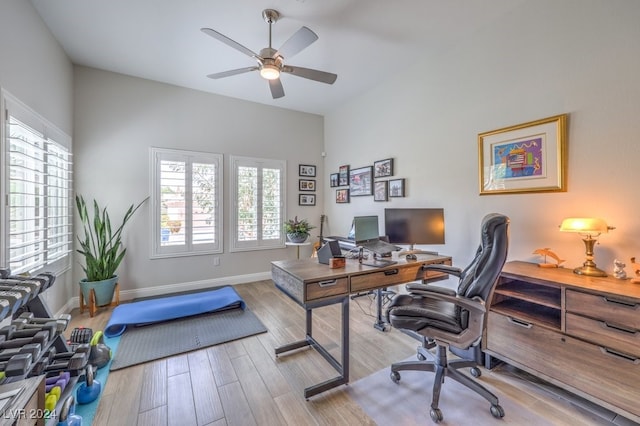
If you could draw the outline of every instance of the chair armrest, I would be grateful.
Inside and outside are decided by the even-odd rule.
[[[423,270],[427,270],[439,272],[444,273],[455,276],[459,278],[462,273],[462,269],[450,265],[440,264],[425,264],[421,266]]]
[[[418,283],[409,283],[404,286],[411,293],[422,291],[436,292],[453,296],[457,295],[456,291],[450,288],[442,287],[428,284]]]
[[[411,292],[414,295],[418,295],[455,304],[467,310],[472,314],[484,314],[486,311],[485,302],[478,297],[470,299],[455,295],[447,294],[446,292],[425,290],[416,290]]]

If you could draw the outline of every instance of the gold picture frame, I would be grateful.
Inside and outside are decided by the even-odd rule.
[[[566,139],[567,113],[478,134],[479,176],[480,195],[545,192],[566,192]]]

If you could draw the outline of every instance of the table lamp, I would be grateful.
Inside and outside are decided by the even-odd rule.
[[[573,272],[580,275],[603,277],[608,276],[605,272],[597,267],[594,261],[594,246],[599,235],[615,228],[608,226],[604,220],[597,218],[565,218],[560,227],[560,231],[565,232],[573,232],[581,234],[583,240],[585,244],[586,252],[586,260],[582,267],[575,268]]]

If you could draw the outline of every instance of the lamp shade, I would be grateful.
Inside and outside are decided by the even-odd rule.
[[[572,232],[595,235],[596,234],[607,233],[610,228],[608,226],[604,220],[599,218],[565,218],[560,227],[560,231],[565,232]]]

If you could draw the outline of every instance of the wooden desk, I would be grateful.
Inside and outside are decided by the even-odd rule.
[[[574,274],[570,268],[540,268],[535,264],[523,262],[508,262],[504,267],[493,294],[489,299],[486,335],[483,341],[485,353],[509,363],[598,404],[636,422],[640,422],[640,407],[638,386],[640,379],[640,285],[609,277],[590,277]]]
[[[344,268],[330,269],[328,265],[318,263],[317,259],[288,260],[272,262],[272,279],[278,288],[306,310],[306,334],[304,339],[275,349],[276,355],[306,346],[312,346],[338,371],[339,376],[305,389],[304,396],[308,398],[337,386],[348,383],[349,377],[349,294],[374,290],[418,280],[431,281],[447,278],[446,274],[423,270],[423,264],[451,264],[451,257],[436,255],[419,255],[418,260],[412,261],[394,258],[399,263],[378,268],[363,265],[354,259],[348,259]],[[337,360],[313,338],[312,327],[312,309],[338,303],[342,304],[341,313],[342,327],[341,354],[342,361]]]

